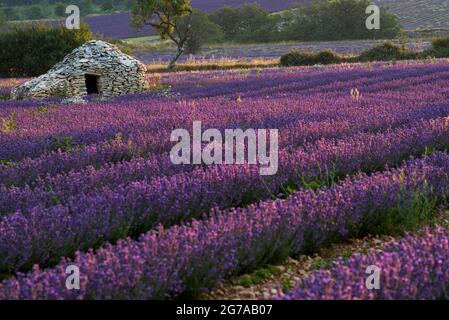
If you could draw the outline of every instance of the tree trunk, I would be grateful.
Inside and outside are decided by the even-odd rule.
[[[170,62],[168,67],[169,69],[173,69],[176,65],[176,63],[182,54],[183,54],[184,50],[182,47],[178,47],[177,53],[176,54]]]

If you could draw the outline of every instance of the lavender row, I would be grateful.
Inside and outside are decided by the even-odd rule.
[[[153,158],[163,159],[164,155],[147,155],[158,146],[157,151],[162,152],[170,148],[170,144],[165,141],[169,136],[164,139],[155,136],[150,133],[144,133],[131,140],[126,141],[115,139],[110,142],[102,143],[82,148],[76,148],[70,152],[57,152],[46,154],[34,159],[25,159],[18,163],[12,163],[7,166],[0,164],[0,181],[3,186],[15,186],[20,187],[27,184],[32,188],[38,179],[43,179],[49,175],[53,176],[60,173],[82,170],[78,175],[87,172],[86,176],[91,176],[91,169],[81,170],[89,165],[95,168],[107,167],[110,162],[114,163],[134,158],[145,157],[149,162],[154,163]],[[280,128],[281,133],[279,145],[283,148],[294,148],[308,143],[312,143],[322,138],[338,138],[364,131],[373,132],[399,126],[420,119],[428,119],[449,115],[449,104],[433,104],[420,106],[406,111],[401,105],[397,108],[389,107],[383,103],[370,108],[368,103],[355,105],[350,105],[350,109],[337,107],[341,119],[336,120],[328,119],[319,119],[315,116],[306,120],[302,119],[291,122]],[[159,169],[151,165],[156,170],[152,171],[152,176],[163,175],[169,175],[180,171],[178,167],[170,169],[170,165]],[[134,165],[142,167],[142,162],[138,161],[132,164],[120,164],[113,169],[109,168],[102,170],[97,174],[102,175],[104,171],[117,170],[122,166],[127,167]],[[362,111],[354,114],[353,110],[357,109]],[[185,165],[184,170],[193,170]],[[387,97],[390,102],[395,97]],[[59,180],[67,178],[58,177]]]
[[[162,227],[141,236],[139,240],[121,240],[115,245],[107,245],[95,252],[77,253],[74,260],[62,260],[55,268],[42,270],[36,266],[32,272],[3,281],[0,285],[0,299],[160,299],[194,295],[207,290],[223,279],[231,275],[251,270],[263,264],[314,249],[326,243],[367,232],[383,222],[392,208],[403,209],[403,214],[394,217],[397,223],[407,219],[410,206],[415,204],[416,194],[421,194],[427,199],[443,199],[449,195],[449,155],[438,153],[424,159],[409,161],[400,168],[370,176],[362,176],[357,180],[348,180],[327,190],[299,192],[288,199],[264,202],[244,209],[236,209],[229,212],[216,211],[208,220],[170,228],[166,230]],[[80,268],[80,290],[67,290],[65,284],[67,275],[65,271],[70,264]]]
[[[372,108],[361,106],[365,112],[357,116],[357,121],[349,114],[340,109],[342,119],[336,120],[324,119],[326,120],[312,122],[301,120],[288,124],[280,129],[281,135],[279,143],[281,147],[294,147],[313,142],[322,138],[337,138],[365,131],[372,132],[398,126],[419,119],[426,119],[444,116],[449,114],[449,104],[439,104],[437,105],[427,105],[411,110],[390,110],[385,112],[386,108],[379,106]],[[83,149],[76,149],[69,154],[61,152],[46,155],[32,160],[27,159],[19,163],[10,165],[6,168],[0,165],[0,180],[4,186],[22,186],[27,184],[32,187],[37,179],[73,170],[77,171],[89,165],[89,159],[95,160],[92,164],[95,168],[99,168],[105,163],[111,162],[144,156],[149,152],[148,142],[155,141],[147,134],[139,137],[138,142],[113,140],[109,154],[116,154],[114,158],[106,157],[102,161],[93,155],[92,151],[97,149],[93,145],[86,149],[85,160],[83,156]],[[153,176],[162,175],[170,175],[170,169],[151,170]],[[178,172],[180,167],[172,168],[172,172]],[[104,171],[111,170],[107,168],[97,174],[104,175]],[[155,157],[163,159],[164,155],[155,155]],[[118,170],[123,165],[119,164],[114,170]],[[142,166],[141,162],[137,161],[135,165]],[[108,144],[102,144],[101,151]],[[124,163],[124,167],[134,165]],[[92,169],[87,169],[89,177]],[[153,162],[151,154],[148,161]],[[74,157],[79,162],[73,162]],[[80,175],[85,172],[81,172],[74,175]],[[186,166],[186,170],[193,169]],[[60,183],[63,178],[59,177]]]
[[[238,94],[244,97],[277,96],[288,95],[294,98],[310,96],[319,93],[332,93],[336,94],[346,92],[352,88],[361,86],[365,88],[372,84],[378,84],[382,85],[383,81],[410,81],[414,82],[421,77],[425,77],[429,80],[440,72],[447,72],[447,64],[442,63],[434,66],[414,64],[389,67],[382,65],[378,65],[368,68],[364,65],[334,66],[323,69],[313,68],[282,68],[278,69],[274,68],[259,70],[243,74],[232,72],[182,73],[175,73],[165,76],[164,80],[174,84],[177,91],[181,93],[183,97],[193,98],[204,97],[232,96]],[[198,83],[193,88],[191,82]],[[388,90],[388,86],[384,86],[382,90]],[[297,81],[300,76],[301,82]]]
[[[56,175],[62,172],[68,172],[72,170],[78,170],[90,166],[96,168],[100,167],[107,163],[116,163],[125,160],[131,160],[134,154],[127,143],[116,139],[115,141],[102,143],[81,148],[76,148],[70,152],[64,152],[60,151],[49,153],[33,159],[27,158],[17,163],[0,164],[0,179],[2,186],[19,186],[28,185],[32,186],[38,178],[43,178],[47,175]]]
[[[409,235],[397,242],[389,244],[382,253],[372,252],[367,256],[359,254],[354,255],[347,260],[339,259],[329,271],[316,271],[310,276],[304,279],[288,294],[281,295],[280,299],[291,300],[370,300],[376,299],[383,300],[445,300],[449,299],[449,231],[438,228],[434,231],[427,230],[422,237]],[[369,289],[365,284],[368,276],[366,272],[369,266],[375,266],[380,273],[378,289],[373,288]]]
[[[403,90],[411,91],[404,95],[397,95],[397,100],[386,107],[402,106],[406,101],[413,105],[427,101],[440,102],[444,100],[444,95],[436,95],[432,88],[436,86],[444,88],[444,84],[447,79],[448,70],[447,66],[439,65],[426,68],[417,68],[353,72],[357,77],[353,76],[349,79],[341,78],[341,74],[335,72],[331,74],[335,83],[312,74],[306,85],[315,88],[311,91],[305,90],[301,74],[295,73],[283,75],[276,73],[271,78],[260,77],[253,83],[245,81],[246,86],[257,86],[262,88],[243,95],[244,103],[234,101],[242,90],[249,90],[240,84],[235,90],[233,99],[224,96],[204,99],[195,98],[191,101],[177,101],[173,99],[152,99],[146,96],[134,96],[108,103],[91,103],[88,108],[84,106],[71,106],[49,111],[42,115],[36,115],[31,108],[17,110],[11,107],[1,108],[2,118],[7,116],[6,111],[16,112],[17,129],[9,133],[3,133],[0,139],[0,160],[18,160],[28,157],[35,157],[54,148],[53,137],[58,136],[71,136],[77,144],[90,144],[113,138],[120,131],[127,140],[143,132],[151,133],[159,137],[156,141],[166,141],[165,137],[175,128],[187,127],[194,120],[202,120],[206,127],[240,126],[265,127],[279,127],[287,121],[297,120],[300,115],[307,114],[307,118],[311,118],[314,114],[329,117],[339,117],[338,112],[343,106],[347,110],[357,105],[349,95],[349,90],[354,87],[381,83],[375,92],[370,92],[375,102],[379,103],[384,100],[383,94],[388,91],[389,80],[398,78]],[[210,88],[206,85],[202,90],[211,96]],[[259,97],[271,97],[269,102],[264,98]],[[222,112],[223,108],[228,109],[226,113]],[[362,110],[356,108],[356,114]],[[416,95],[412,100],[410,95]],[[269,91],[263,92],[264,88]]]
[[[2,201],[3,207],[21,206],[21,210],[3,217],[0,221],[0,269],[4,274],[29,268],[33,263],[52,264],[61,256],[69,256],[77,250],[83,250],[100,245],[106,241],[113,241],[131,235],[136,235],[160,224],[168,226],[195,218],[200,218],[212,208],[227,208],[239,206],[277,195],[285,187],[301,187],[301,182],[326,181],[333,176],[343,176],[361,171],[368,172],[380,169],[387,165],[395,165],[411,155],[418,155],[431,149],[443,150],[449,148],[449,123],[447,118],[425,121],[415,126],[376,134],[362,134],[343,140],[323,140],[309,148],[301,148],[293,152],[284,150],[280,155],[280,165],[278,174],[268,179],[262,179],[257,166],[214,166],[205,169],[201,168],[167,177],[156,177],[150,181],[137,181],[112,188],[106,186],[90,193],[82,193],[70,196],[70,185],[58,190],[58,185],[50,193],[44,190],[33,192],[26,191],[8,194]],[[54,200],[62,204],[52,206]]]

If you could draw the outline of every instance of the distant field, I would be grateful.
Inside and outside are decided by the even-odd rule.
[[[318,42],[290,42],[271,44],[224,44],[210,45],[203,48],[198,54],[185,56],[181,57],[180,61],[184,63],[195,61],[210,60],[214,61],[218,60],[237,59],[241,61],[248,61],[260,59],[275,59],[292,50],[297,49],[308,51],[317,51],[329,49],[341,54],[357,54],[383,41],[363,40],[361,41],[340,41]],[[133,54],[146,64],[163,64],[168,62],[176,49],[167,43],[162,46],[153,44],[140,45],[135,41],[136,48]],[[419,51],[429,47],[431,42],[417,40],[408,42],[408,48],[412,50]],[[133,47],[133,42],[129,44]]]
[[[397,15],[402,26],[406,29],[429,28],[449,28],[449,0],[374,0],[373,2],[378,4],[387,6],[391,12]],[[109,15],[104,15],[88,17],[87,22],[91,27],[95,33],[99,33],[105,37],[119,38],[121,39],[125,38],[140,37],[146,35],[154,35],[154,31],[150,27],[145,27],[141,32],[137,32],[129,23],[130,18],[128,13],[117,13]],[[306,4],[310,2],[309,0],[259,0],[255,1],[235,0],[192,0],[192,6],[207,12],[211,12],[221,8],[226,5],[232,7],[240,5],[246,2],[251,3],[256,2],[260,4],[268,10],[273,12],[283,10],[298,4]]]
[[[372,2],[388,7],[390,11],[398,16],[401,24],[406,29],[429,28],[449,28],[449,0],[375,0]],[[86,18],[86,22],[90,26],[94,33],[107,38],[125,39],[155,35],[155,33],[151,27],[147,26],[138,32],[130,23],[130,14],[125,12],[91,16]],[[211,12],[221,8],[226,5],[231,7],[235,7],[244,3],[252,3],[257,2],[269,11],[274,12],[284,10],[299,4],[307,4],[311,0],[208,0],[192,0],[193,7],[207,12]],[[52,23],[55,24],[59,21],[53,20]]]
[[[257,3],[268,10],[273,12],[283,10],[287,8],[291,7],[295,5],[309,3],[311,0],[192,0],[191,2],[193,7],[209,12],[217,10],[225,6],[236,7],[245,3]]]
[[[374,3],[384,4],[389,8],[391,12],[397,15],[402,25],[405,29],[428,28],[449,28],[449,0],[375,0]]]
[[[154,30],[148,26],[139,31],[134,28],[130,23],[130,13],[124,12],[116,13],[98,15],[94,15],[86,17],[85,21],[90,27],[95,34],[107,38],[123,39],[155,35]],[[308,3],[310,0],[251,0],[247,1],[239,0],[192,0],[192,7],[208,12],[212,12],[226,6],[235,7],[245,3],[258,3],[268,10],[273,12],[282,10],[301,3]],[[55,25],[61,22],[61,20],[46,20]]]

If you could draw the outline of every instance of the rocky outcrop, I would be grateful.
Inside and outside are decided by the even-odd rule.
[[[13,89],[11,95],[13,99],[39,99],[53,97],[81,97],[93,93],[97,93],[105,97],[109,97],[141,92],[145,89],[145,76],[146,68],[142,63],[128,55],[124,54],[114,45],[101,41],[94,40],[86,43],[69,54],[61,61],[45,74],[31,80]]]

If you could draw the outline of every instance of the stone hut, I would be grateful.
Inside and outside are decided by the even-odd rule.
[[[61,61],[45,74],[31,80],[13,89],[11,95],[13,99],[39,99],[53,97],[80,97],[91,94],[99,94],[105,97],[109,97],[141,92],[145,89],[145,77],[146,67],[139,61],[123,53],[114,45],[101,41],[94,40],[86,43],[69,54]]]

